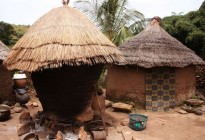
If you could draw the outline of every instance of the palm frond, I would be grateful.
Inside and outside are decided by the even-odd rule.
[[[120,44],[122,42],[126,40],[126,38],[131,36],[137,32],[141,31],[141,29],[145,27],[143,23],[142,23],[145,19],[142,13],[134,9],[128,9],[127,6],[128,0],[78,0],[75,2],[76,8],[78,8],[88,16],[90,17],[90,18],[101,31],[111,40],[116,44]]]

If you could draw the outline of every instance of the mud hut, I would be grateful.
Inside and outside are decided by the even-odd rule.
[[[10,71],[8,71],[8,69],[3,65],[3,61],[6,57],[10,49],[5,45],[4,45],[2,41],[0,41],[0,103],[4,102],[2,101],[13,100],[13,93],[12,95],[13,88],[12,79]]]
[[[105,64],[116,63],[123,61],[123,57],[122,57],[114,44],[102,34],[86,16],[77,10],[69,6],[68,1],[63,0],[63,6],[54,9],[44,15],[31,26],[28,31],[14,46],[5,61],[5,63],[9,69],[17,69],[31,72],[32,80],[40,101],[42,105],[45,116],[55,116],[58,118],[74,119],[85,112],[90,105],[92,97],[95,91],[95,86],[98,79]]]
[[[181,104],[185,99],[190,97],[195,94],[196,79],[195,65],[199,65],[204,64],[204,61],[200,58],[191,50],[185,46],[177,40],[171,36],[160,26],[161,20],[159,17],[155,17],[145,29],[137,35],[123,44],[119,46],[119,49],[122,53],[126,61],[120,65],[113,66],[109,66],[108,70],[107,85],[107,94],[108,98],[118,100],[132,101],[146,107],[147,110],[151,110],[156,111],[166,110],[170,107]]]

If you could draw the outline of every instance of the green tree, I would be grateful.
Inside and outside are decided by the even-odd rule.
[[[199,10],[195,11],[192,11],[184,15],[173,15],[169,17],[165,17],[163,20],[163,28],[170,34],[181,42],[188,47],[194,51],[196,51],[194,52],[205,60],[205,18],[205,10],[201,7],[204,7],[205,2],[203,2],[202,5]]]
[[[6,23],[2,21],[1,23],[0,21],[0,40],[6,45],[9,47],[11,47],[22,37],[29,27],[30,26],[21,25],[17,25]]]
[[[10,24],[6,23],[2,21],[0,23],[0,39],[5,45],[10,46],[11,45],[12,35],[14,32],[13,26]]]
[[[26,32],[30,26],[26,25],[17,25],[13,24],[12,27],[13,25],[14,33],[12,35],[11,45],[14,45]]]
[[[79,9],[83,12],[90,17],[90,18],[105,35],[118,46],[120,44],[130,37],[134,35],[140,31],[145,27],[144,22],[145,18],[144,18],[143,14],[133,9],[128,9],[127,6],[127,0],[77,0],[75,4],[75,7]]]
[[[199,10],[205,10],[205,0],[200,7]]]
[[[187,36],[186,41],[187,46],[189,46],[194,52],[195,50],[195,53],[204,58],[205,58],[205,32],[204,32],[200,30],[196,29]]]

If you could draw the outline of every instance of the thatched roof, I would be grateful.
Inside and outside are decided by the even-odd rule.
[[[10,49],[4,44],[2,43],[4,42],[0,41],[0,60],[4,60],[7,56],[8,53]]]
[[[203,60],[199,57],[191,50],[185,46],[166,32],[165,30],[160,27],[160,23],[161,19],[160,20],[158,16],[152,20],[148,26],[144,30],[134,37],[125,43],[119,46],[119,50],[123,53],[123,55],[126,60],[122,65],[137,65],[146,68],[161,66],[180,67],[184,67],[190,65],[194,65],[205,64]]]
[[[123,57],[122,57],[114,44],[102,34],[86,16],[77,10],[65,4],[64,6],[54,9],[49,12],[43,16],[38,20],[31,26],[26,34],[17,42],[10,52],[7,58],[4,63],[6,64],[8,69],[18,69],[27,71],[31,72],[48,68],[55,68],[60,67],[65,64],[73,66],[86,64],[91,65],[102,63],[111,63],[123,61]]]

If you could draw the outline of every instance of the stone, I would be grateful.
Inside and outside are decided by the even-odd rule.
[[[13,110],[11,110],[11,114],[14,114],[16,112]]]
[[[178,109],[174,109],[174,111],[179,113],[182,114],[188,114],[188,112],[182,109],[176,108]]]
[[[184,106],[180,109],[182,109],[189,113],[194,113],[194,109],[192,107]]]
[[[111,107],[112,106],[112,102],[108,100],[105,100],[105,106],[107,107]]]
[[[204,101],[197,99],[189,99],[185,101],[187,102],[186,103],[189,105],[196,106],[200,106],[204,104]]]
[[[204,101],[205,103],[205,96],[198,92],[196,94],[197,98]]]
[[[133,105],[125,104],[126,103],[117,102],[119,103],[114,103],[113,106],[114,109],[117,110],[121,110],[131,112],[131,111],[133,107]]]
[[[17,132],[18,136],[20,136],[24,134],[28,133],[33,129],[35,129],[35,123],[33,122],[29,122],[25,124],[19,124],[17,127]]]
[[[120,124],[123,126],[129,126],[129,119],[124,119]]]
[[[79,135],[78,133],[79,140],[87,140],[87,133],[84,129],[84,126],[82,126],[81,128],[80,126]]]
[[[61,131],[58,131],[56,136],[56,140],[63,140],[63,135]]]
[[[133,102],[128,103],[131,105],[133,105],[134,108],[135,104],[134,102]]]
[[[22,107],[14,107],[13,110],[15,113],[21,113],[23,109]]]
[[[21,107],[20,103],[17,103],[13,106],[16,107]]]
[[[32,119],[32,118],[29,112],[25,112],[21,113],[21,114],[19,118],[20,123],[23,124],[27,123],[33,120]]]
[[[29,102],[24,105],[27,107],[27,108],[32,105],[32,102]]]
[[[38,103],[34,102],[31,104],[35,107],[38,107]]]
[[[194,113],[197,115],[202,115],[202,113],[203,115],[202,110],[198,109],[194,109]]]
[[[205,112],[205,105],[203,106],[202,107],[202,112]]]

